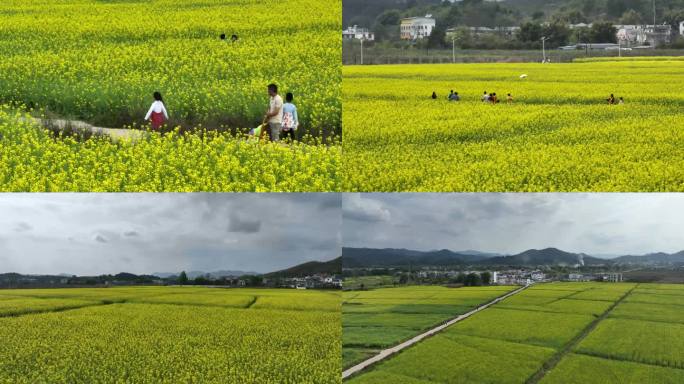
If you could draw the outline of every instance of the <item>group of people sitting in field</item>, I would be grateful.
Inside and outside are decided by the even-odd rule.
[[[607,103],[610,105],[620,104],[624,104],[624,100],[623,97],[619,97],[619,98],[617,101],[616,99],[614,95],[615,94],[611,94],[607,100]]]
[[[495,104],[499,103],[500,101],[496,93],[488,93],[486,90],[480,101]],[[461,98],[458,92],[451,90],[447,98],[448,101],[460,101]],[[506,99],[507,104],[513,103],[513,99],[512,95],[508,92]],[[437,94],[433,91],[431,98],[436,99],[438,98]]]
[[[495,104],[499,103],[500,101],[497,94],[495,93],[489,93],[485,90],[484,93],[482,97],[481,96],[481,101],[484,102]],[[508,93],[506,97],[506,101],[508,104],[513,103],[513,98],[511,94],[512,93]]]
[[[269,140],[275,142],[280,141],[281,138],[288,138],[293,141],[296,139],[295,132],[299,126],[297,107],[293,103],[294,98],[292,93],[287,93],[284,102],[282,98],[278,93],[278,88],[276,84],[268,84],[268,92],[270,100],[268,108],[264,116],[262,124],[249,132],[249,136],[261,139],[267,135]],[[169,115],[164,103],[161,93],[157,91],[153,95],[154,100],[145,117],[145,121],[149,121],[153,130],[160,130],[163,125],[169,120]]]

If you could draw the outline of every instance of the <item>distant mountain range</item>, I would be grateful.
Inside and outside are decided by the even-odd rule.
[[[309,276],[316,274],[320,274],[337,275],[341,274],[342,264],[342,257],[338,257],[338,258],[325,262],[314,261],[301,264],[287,269],[265,274],[264,277],[271,277],[269,278],[278,277],[285,278]]]
[[[323,274],[336,275],[341,274],[342,264],[342,257],[324,262],[313,261],[297,265],[290,268],[265,274],[255,272],[236,270],[221,270],[212,272],[196,271],[192,271],[186,272],[189,279],[193,280],[199,277],[204,277],[208,275],[213,279],[219,279],[225,277],[238,277],[248,275],[262,275],[265,277],[294,277],[307,276],[317,274]],[[70,274],[63,273],[58,275],[37,275],[13,273],[2,273],[0,270],[0,285],[5,282],[24,280],[41,281],[59,281],[64,278],[69,278],[76,277],[82,279],[86,279],[90,278],[105,281],[151,281],[160,279],[167,279],[179,276],[180,272],[156,272],[150,275],[136,275],[131,273],[123,272],[113,275],[87,276],[77,276]]]
[[[584,265],[588,266],[607,265],[670,265],[684,263],[684,250],[673,254],[661,253],[655,253],[637,256],[629,255],[621,256],[608,259],[596,257],[582,253],[573,253],[560,250],[556,248],[532,249],[513,255],[503,255],[474,251],[454,252],[449,250],[419,251],[404,249],[343,248],[343,267],[347,268],[378,267],[433,266],[464,266],[468,265],[493,266],[536,266],[540,265],[559,266],[565,266]]]

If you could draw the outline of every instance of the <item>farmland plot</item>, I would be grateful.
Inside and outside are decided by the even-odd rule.
[[[613,304],[605,299],[620,293],[621,297],[634,288],[634,284],[554,283],[533,286],[448,328],[435,336],[421,342],[351,378],[349,383],[378,384],[403,383],[407,384],[498,383],[525,383],[533,377],[550,361],[569,346],[595,322],[610,309]],[[572,298],[581,294],[582,299]]]
[[[340,0],[189,0],[119,1],[78,0],[11,0],[0,3],[0,126],[0,191],[43,192],[327,192],[340,190],[341,71]],[[53,135],[20,110],[49,119],[74,119],[109,128],[148,128],[144,118],[156,90],[161,92],[170,117],[163,137],[157,131],[122,140],[86,135]],[[249,129],[261,124],[269,99],[265,89],[269,83],[278,83],[281,93],[294,92],[299,117],[298,144],[284,145],[246,140]],[[220,34],[227,34],[228,40],[220,40]],[[316,18],[302,16],[316,13]]]
[[[5,347],[0,350],[0,383],[68,382],[73,383],[116,382],[158,383],[196,382],[217,383],[235,382],[248,383],[334,383],[340,382],[341,326],[340,312],[330,309],[340,305],[340,294],[333,292],[246,289],[161,288],[9,290],[21,299],[0,300],[0,337]],[[259,308],[243,308],[246,298],[258,303],[261,296],[289,302],[289,309],[269,308],[268,302]],[[2,311],[4,302],[12,302],[15,307],[20,305],[17,300],[23,301],[27,312],[43,312],[6,317]],[[80,304],[81,308],[64,310],[67,304]],[[38,302],[61,304],[62,306],[37,306]],[[312,307],[312,302],[321,304],[321,310]]]
[[[354,291],[345,293],[342,309],[343,315],[343,349],[344,365],[348,366],[373,354],[379,349],[389,347],[418,334],[422,331],[474,308],[510,291],[513,287],[466,287],[457,289],[438,287],[413,286],[409,287],[377,289],[368,291]]]
[[[419,192],[488,191],[682,191],[684,186],[684,132],[680,129],[684,96],[675,90],[684,86],[684,61],[678,60],[602,62],[545,65],[535,64],[465,64],[366,66],[343,67],[344,133],[343,166],[345,170],[343,189],[347,191],[415,191]],[[502,103],[492,105],[479,101],[484,91],[497,93]],[[606,105],[609,94],[624,98],[625,105]],[[447,102],[449,90],[459,91],[462,101]],[[506,104],[507,93],[512,93],[515,102]],[[430,98],[434,90],[438,96],[437,101]]]

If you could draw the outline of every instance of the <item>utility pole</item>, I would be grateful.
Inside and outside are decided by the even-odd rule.
[[[657,34],[656,31],[656,4],[655,0],[653,0],[653,37],[654,35],[653,42],[653,49],[657,48],[656,47]]]
[[[455,63],[455,37],[453,37],[452,40],[452,63]]]
[[[543,63],[546,63],[545,45],[545,40],[548,38],[545,36],[541,38],[542,42],[542,47],[543,59]]]
[[[363,46],[364,38],[362,37],[360,38],[361,48],[361,65],[365,64],[364,63],[364,57]]]

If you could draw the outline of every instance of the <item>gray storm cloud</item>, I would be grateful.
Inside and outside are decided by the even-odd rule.
[[[344,247],[391,247],[424,250],[448,248],[456,251],[469,249],[510,254],[533,248],[556,247],[569,251],[606,255],[623,254],[639,254],[653,252],[677,252],[684,249],[684,196],[676,194],[425,194],[345,194],[343,198],[343,231]]]
[[[267,272],[314,260],[327,260],[341,255],[341,198],[339,194],[18,194],[0,196],[0,272],[91,274],[127,272],[142,273],[188,270],[209,271],[223,269]]]

